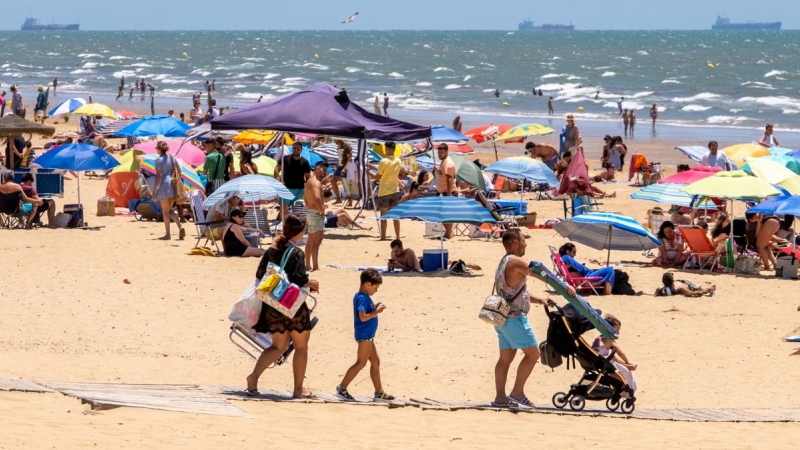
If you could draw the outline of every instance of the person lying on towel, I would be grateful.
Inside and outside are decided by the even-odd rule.
[[[613,267],[606,266],[596,270],[592,270],[575,260],[576,252],[576,246],[572,243],[566,243],[560,247],[559,254],[563,262],[567,265],[567,269],[572,273],[580,277],[602,277],[597,283],[603,283],[603,290],[602,295],[611,295],[615,279],[615,272]]]

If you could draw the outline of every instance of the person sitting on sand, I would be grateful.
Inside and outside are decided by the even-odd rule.
[[[387,267],[389,271],[397,270],[401,270],[404,272],[421,272],[422,270],[420,258],[418,258],[412,249],[403,247],[403,242],[399,239],[395,239],[390,243],[391,253],[391,257],[388,261],[388,265]],[[465,266],[473,270],[482,270],[482,268],[477,264],[465,262]]]
[[[670,221],[666,221],[662,223],[657,236],[662,244],[659,248],[659,256],[653,260],[652,265],[658,267],[681,267],[689,257],[690,253],[686,251],[685,244],[678,233],[676,233],[674,224]]]
[[[230,213],[230,222],[226,224],[221,233],[224,253],[227,256],[252,257],[261,257],[264,253],[264,249],[252,247],[244,235],[245,230],[258,232],[260,236],[265,235],[261,231],[244,225],[244,218],[247,213],[234,208]]]
[[[682,207],[674,205],[670,208],[669,212],[671,215],[671,220],[675,226],[687,226],[692,225],[693,221],[691,215],[685,213]]]
[[[592,348],[599,353],[603,357],[607,359],[612,349],[616,349],[616,353],[610,361],[623,377],[630,388],[635,392],[637,388],[635,378],[632,372],[637,369],[637,365],[630,363],[625,353],[615,341],[599,336],[592,342]],[[609,314],[603,318],[619,333],[621,326],[621,322],[614,316]],[[627,397],[628,393],[623,393],[623,397]]]
[[[597,283],[603,283],[603,290],[602,295],[611,295],[615,280],[615,272],[613,267],[607,266],[594,270],[588,268],[574,259],[577,253],[576,246],[572,243],[566,243],[559,248],[559,254],[562,260],[566,265],[569,272],[581,277],[602,277]]]
[[[403,195],[400,200],[398,204],[401,204],[409,200],[415,199],[420,197],[421,193],[420,192],[420,185],[415,181],[410,184],[409,192]]]
[[[681,295],[689,297],[699,297],[708,294],[709,296],[713,296],[716,289],[715,284],[708,287],[701,287],[690,281],[686,280],[674,280],[673,274],[669,272],[665,272],[662,277],[662,287],[656,290],[654,296],[664,296]]]
[[[727,214],[721,213],[718,218],[714,227],[711,232],[712,244],[717,248],[722,247],[724,254],[725,242],[729,237],[731,226],[730,218]]]
[[[616,171],[613,164],[610,162],[606,162],[604,165],[604,170],[597,175],[593,177],[593,182],[615,182],[615,175]]]

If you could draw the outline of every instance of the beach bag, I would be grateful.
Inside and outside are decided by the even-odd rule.
[[[173,155],[171,158],[173,165],[172,181],[174,196],[174,200],[176,204],[188,204],[189,202],[187,193],[185,187],[181,178],[181,169],[179,165]]]
[[[229,320],[244,328],[249,329],[257,323],[259,319],[263,303],[257,296],[256,292],[258,285],[258,281],[255,281],[248,286],[234,305],[232,310],[228,317]]]
[[[561,355],[557,352],[555,348],[548,343],[548,341],[545,341],[540,344],[539,348],[540,352],[540,360],[542,364],[553,369],[559,366],[563,363],[563,359]]]
[[[626,272],[616,269],[615,270],[615,280],[614,285],[612,288],[612,294],[617,295],[635,295],[636,293],[629,281],[629,276]]]
[[[307,292],[295,284],[289,282],[286,274],[284,268],[295,248],[291,247],[285,251],[279,266],[269,263],[267,270],[267,274],[256,291],[256,295],[261,301],[279,312],[288,318],[293,318],[307,297]]]
[[[485,322],[498,327],[504,327],[510,310],[511,303],[524,291],[524,285],[509,301],[500,296],[495,293],[500,291],[497,287],[500,271],[504,270],[508,258],[504,257],[499,266],[495,275],[495,282],[493,286],[492,294],[486,298],[483,305],[480,310],[478,317]]]
[[[746,255],[739,255],[734,262],[734,272],[755,275],[759,275],[762,266],[762,262],[759,258],[753,257]]]

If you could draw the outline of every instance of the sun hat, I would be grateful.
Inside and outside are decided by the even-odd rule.
[[[574,116],[573,114],[569,114],[566,116],[566,120],[573,120],[574,122]]]

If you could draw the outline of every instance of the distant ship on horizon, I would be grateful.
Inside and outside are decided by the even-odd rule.
[[[559,24],[543,24],[539,26],[534,26],[534,22],[527,18],[518,24],[518,31],[532,31],[536,30],[549,31],[569,31],[574,30],[575,26],[570,23],[569,25]]]
[[[731,23],[729,18],[718,16],[716,21],[712,26],[712,30],[780,30],[783,22],[777,22],[761,23],[757,22],[737,23]]]
[[[26,18],[24,22],[21,27],[21,31],[59,31],[63,30],[70,31],[79,31],[79,24],[42,24],[35,18]]]

